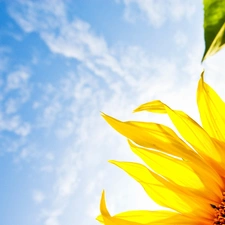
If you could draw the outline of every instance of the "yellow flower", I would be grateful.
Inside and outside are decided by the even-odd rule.
[[[127,138],[132,151],[136,154],[144,161],[147,166],[138,163],[128,162],[109,161],[125,171],[138,182],[140,183],[150,198],[160,205],[169,209],[167,210],[154,211],[142,210],[130,211],[111,216],[106,207],[104,192],[103,191],[100,207],[101,215],[96,219],[106,225],[135,225],[152,224],[162,225],[166,224],[195,225],[200,225],[225,224],[225,104],[212,88],[203,81],[203,74],[198,84],[197,97],[197,102],[202,123],[202,127],[182,111],[173,110],[165,104],[158,100],[144,104],[137,108],[134,112],[145,111],[160,113],[164,113],[168,115],[183,139],[179,138],[175,132],[168,127],[160,124],[145,122],[133,122],[135,121],[123,122],[115,119],[107,115],[103,114],[104,119],[116,130]]]

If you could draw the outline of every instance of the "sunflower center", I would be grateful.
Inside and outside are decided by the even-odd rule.
[[[211,207],[215,209],[215,216],[214,223],[212,224],[217,225],[224,225],[225,223],[225,192],[223,192],[223,196],[222,200],[220,204],[216,205],[211,204]]]

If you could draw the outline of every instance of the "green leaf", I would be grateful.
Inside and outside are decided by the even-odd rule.
[[[204,60],[208,57],[214,54],[219,51],[219,50],[225,46],[225,0],[203,0],[204,8],[204,27],[205,47],[205,51],[203,55],[202,61]]]

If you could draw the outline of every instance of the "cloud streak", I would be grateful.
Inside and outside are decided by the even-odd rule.
[[[122,0],[122,1],[125,6],[124,16],[126,20],[130,22],[134,22],[139,19],[145,20],[152,26],[156,28],[157,28],[161,27],[167,20],[177,21],[176,22],[183,20],[181,19],[190,19],[190,18],[196,10],[195,5],[193,0],[184,1],[178,0],[171,0],[164,2],[166,1],[160,0]]]

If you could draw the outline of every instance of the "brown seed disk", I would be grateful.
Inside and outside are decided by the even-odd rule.
[[[217,205],[211,204],[211,206],[215,211],[215,215],[214,213],[215,217],[213,223],[215,225],[225,225],[225,192],[223,192],[223,195],[221,203]]]

